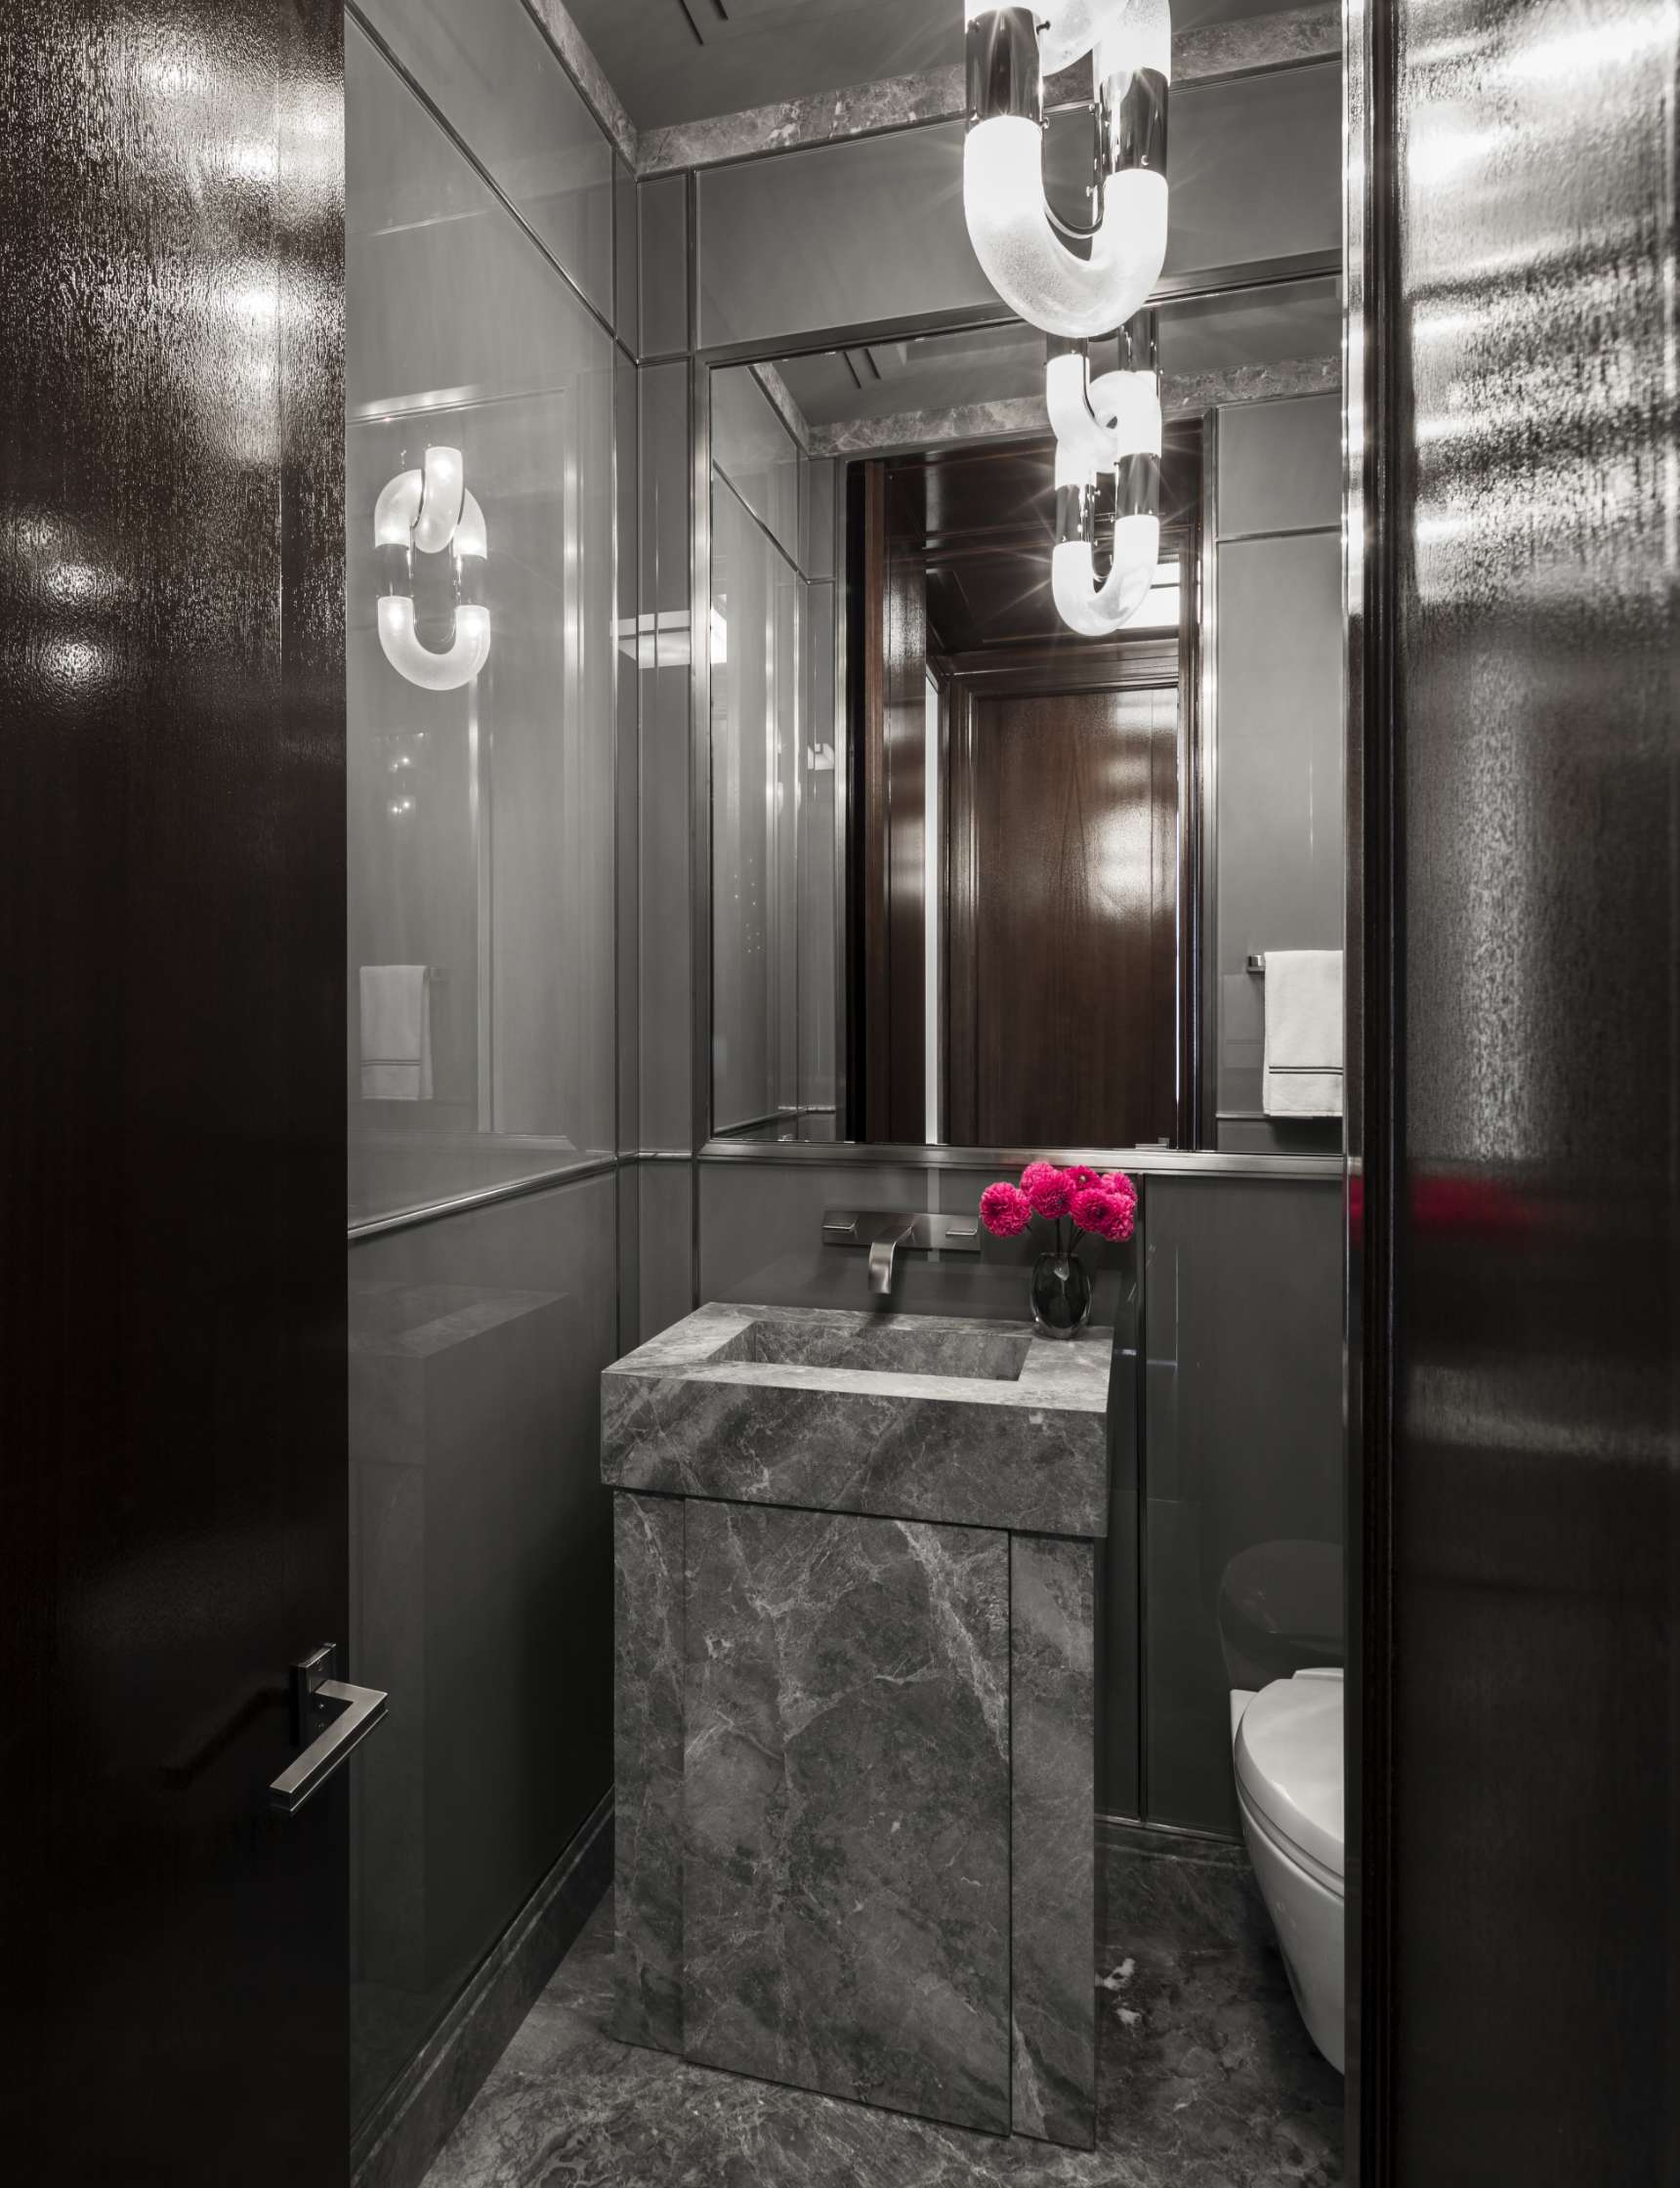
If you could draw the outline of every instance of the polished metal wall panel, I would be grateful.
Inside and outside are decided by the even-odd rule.
[[[1365,2099],[1393,2179],[1407,2184],[1656,2182],[1676,2177],[1677,1533],[1676,1243],[1680,715],[1675,685],[1675,86],[1680,34],[1673,6],[1607,0],[1587,14],[1566,0],[1402,0],[1393,26],[1392,203],[1398,336],[1393,413],[1376,417],[1393,490],[1375,531],[1396,622],[1391,760],[1399,804],[1392,911],[1401,1053],[1396,1283],[1371,1300],[1368,1327],[1394,1321],[1397,1420],[1365,1458],[1387,1477],[1393,1531],[1392,1993]]]

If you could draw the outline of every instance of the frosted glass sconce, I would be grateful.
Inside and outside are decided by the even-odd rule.
[[[1171,67],[1171,25],[1168,0],[1041,0],[1038,7],[1003,7],[966,0],[968,125],[964,150],[964,203],[970,237],[983,269],[1004,302],[1029,323],[1068,339],[1092,338],[1121,324],[1142,306],[1161,274],[1167,233],[1166,115]],[[1073,256],[1069,230],[1046,204],[1043,182],[1043,74],[1062,70],[1088,53],[1093,56],[1094,212],[1087,258]]]
[[[1110,636],[1136,618],[1152,591],[1159,556],[1159,500],[1162,426],[1154,316],[1140,313],[1119,334],[1120,368],[1091,381],[1085,343],[1052,343],[1046,369],[1047,406],[1057,439],[1055,545],[1052,554],[1052,594],[1062,620],[1081,635]],[[1112,469],[1114,475],[1114,534],[1111,568],[1099,585],[1095,573],[1096,493],[1100,472]]]
[[[462,451],[451,446],[428,446],[421,466],[399,474],[380,491],[375,510],[375,545],[381,559],[382,577],[377,615],[380,642],[388,662],[409,681],[424,689],[442,692],[460,688],[477,678],[488,656],[491,636],[489,610],[483,598],[483,571],[487,553],[487,533],[481,506],[466,485]],[[454,612],[451,645],[438,652],[422,644],[415,630],[414,553],[451,553]]]

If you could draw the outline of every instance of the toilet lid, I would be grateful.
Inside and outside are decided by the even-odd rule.
[[[1258,1813],[1283,1837],[1341,1878],[1344,1872],[1343,1681],[1341,1670],[1308,1670],[1268,1686],[1249,1702],[1241,1717],[1235,1746],[1239,1783]]]

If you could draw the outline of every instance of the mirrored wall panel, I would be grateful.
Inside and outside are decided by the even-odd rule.
[[[1162,304],[1144,327],[1091,346],[1079,381],[1087,407],[1149,373],[1162,413],[1153,476],[1118,457],[1095,471],[1085,585],[1126,605],[1096,629],[1052,575],[1067,524],[1045,336],[1014,321],[783,357],[711,372],[712,1133],[714,1137],[1077,1149],[1172,1148],[1327,1154],[1339,1150],[1341,977],[1340,282],[1325,276]]]

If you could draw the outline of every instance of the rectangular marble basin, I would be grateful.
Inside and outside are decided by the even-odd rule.
[[[1102,1537],[1108,1529],[1107,1409],[1113,1331],[1098,1327],[1070,1340],[1043,1337],[1033,1325],[942,1317],[715,1304],[701,1308],[608,1369],[603,1378],[603,1480],[615,1488],[730,1501],[777,1504],[1081,1537]]]

